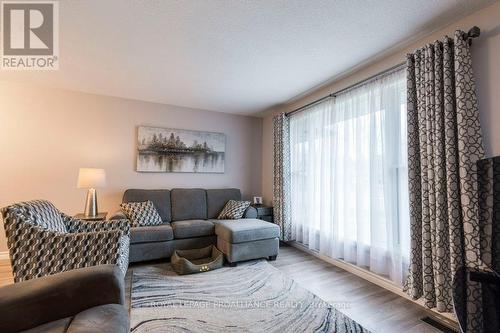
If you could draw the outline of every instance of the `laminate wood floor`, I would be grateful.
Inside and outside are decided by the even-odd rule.
[[[333,305],[368,329],[375,333],[437,333],[441,331],[421,321],[422,317],[428,316],[429,312],[418,305],[408,300],[329,263],[323,261],[309,254],[289,246],[281,246],[279,255],[276,261],[269,262],[274,266],[293,279],[300,285]],[[12,273],[8,261],[4,260],[0,262],[0,286],[12,283]],[[130,297],[131,278],[134,267],[155,264],[153,263],[130,265],[126,280],[126,289],[127,303],[129,303]]]
[[[344,270],[293,247],[287,246],[282,246],[277,260],[271,263],[294,280],[300,285],[333,305],[366,328],[375,333],[432,333],[442,332],[419,319],[429,315],[429,312],[413,302],[402,297]]]
[[[0,260],[0,287],[6,285],[13,283],[13,279],[12,272],[9,260]]]

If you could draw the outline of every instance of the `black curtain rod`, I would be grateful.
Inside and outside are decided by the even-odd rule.
[[[344,88],[333,93],[329,94],[314,101],[292,111],[285,113],[286,116],[290,116],[294,114],[302,111],[329,98],[333,98],[340,94],[353,89],[359,86],[363,85],[380,77],[393,72],[397,70],[406,66],[406,62],[403,62],[367,78],[354,84],[348,86]]]
[[[367,78],[358,82],[347,87],[313,101],[303,106],[284,114],[287,116],[297,113],[306,109],[327,99],[335,97],[339,94],[343,93],[356,87],[360,86],[378,78],[382,76],[393,72],[397,70],[406,66],[406,61],[405,61],[385,70]],[[471,43],[471,39],[476,38],[480,36],[480,27],[474,26],[467,33],[463,35],[463,40],[469,40],[469,43]]]

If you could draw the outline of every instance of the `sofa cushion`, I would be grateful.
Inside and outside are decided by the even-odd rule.
[[[129,202],[120,204],[121,208],[127,217],[130,221],[133,227],[159,225],[163,223],[161,216],[158,213],[152,202],[148,200],[143,202]]]
[[[161,217],[163,222],[171,222],[171,210],[170,191],[163,189],[154,190],[148,189],[129,189],[124,192],[122,202],[136,202],[151,201]]]
[[[240,243],[258,240],[275,238],[279,237],[280,229],[276,224],[256,219],[239,219],[237,220],[212,220],[215,225],[215,232],[218,237],[230,243]]]
[[[209,219],[216,219],[228,201],[230,200],[241,201],[241,193],[239,189],[233,188],[227,189],[210,189],[206,190],[207,202],[207,215]]]
[[[192,220],[175,221],[171,223],[175,239],[191,238],[196,237],[205,236],[209,236],[214,234],[214,225],[212,222],[205,220],[194,219]]]
[[[129,323],[127,311],[125,309],[124,305],[118,304],[106,304],[88,309],[77,314],[72,321],[67,331],[69,333],[129,333]]]
[[[144,226],[131,228],[130,235],[130,243],[133,244],[151,242],[155,242],[168,241],[174,239],[173,228],[168,224],[162,224],[164,225],[148,226]]]
[[[229,200],[224,207],[217,218],[218,219],[241,219],[244,215],[245,212],[252,202],[248,201],[241,201]]]
[[[172,189],[171,192],[172,216],[172,221],[191,220],[202,219],[202,220],[207,218],[206,190],[202,189]]]

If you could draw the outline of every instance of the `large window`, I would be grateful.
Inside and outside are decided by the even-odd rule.
[[[291,179],[291,220],[294,239],[308,247],[332,258],[338,258],[386,276],[396,283],[401,285],[407,270],[409,250],[409,232],[406,136],[406,78],[404,69],[382,77],[316,105],[290,117]]]

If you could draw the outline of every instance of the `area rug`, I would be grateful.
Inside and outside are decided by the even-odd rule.
[[[131,307],[131,332],[340,332],[368,333],[369,331],[318,297],[300,286],[266,261],[262,260],[242,264],[233,268],[227,267],[217,270],[198,274],[179,276],[174,273],[169,265],[158,267],[150,267],[134,270],[132,278]]]

